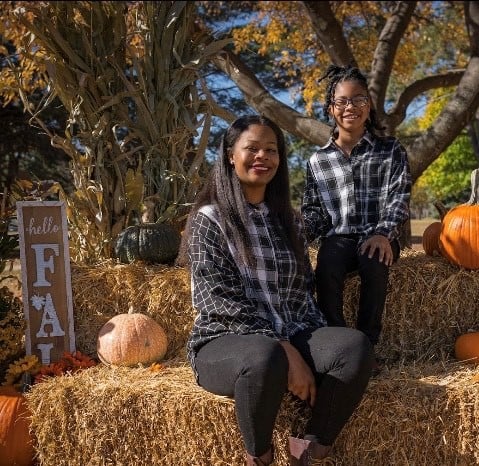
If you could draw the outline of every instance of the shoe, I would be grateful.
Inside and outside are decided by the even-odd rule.
[[[289,437],[290,466],[315,466],[331,464],[332,460],[329,455],[332,446],[321,445],[315,442],[294,437]]]
[[[274,449],[273,444],[270,449],[270,450],[260,457],[253,457],[252,455],[248,454],[246,456],[247,466],[265,466],[272,465],[274,461]]]

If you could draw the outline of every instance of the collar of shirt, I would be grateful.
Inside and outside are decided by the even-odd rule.
[[[371,147],[373,145],[373,141],[374,137],[370,132],[366,131],[356,145],[360,145],[363,141],[367,142]],[[325,149],[329,147],[334,144],[335,144],[335,139],[331,136],[328,141],[325,145],[320,147],[320,149]]]

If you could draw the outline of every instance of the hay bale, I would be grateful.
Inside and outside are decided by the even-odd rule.
[[[442,257],[431,257],[420,251],[404,250],[398,263],[391,266],[388,292],[383,317],[383,330],[376,350],[380,355],[393,361],[401,360],[418,361],[440,360],[452,355],[455,341],[457,336],[471,329],[479,329],[479,271],[468,271],[454,266]],[[354,325],[359,299],[360,278],[356,275],[347,280],[345,289],[344,306],[344,314],[349,325]]]
[[[34,386],[26,396],[32,413],[32,423],[40,464],[61,466],[109,465],[142,466],[166,465],[185,466],[240,466],[244,464],[243,447],[237,427],[232,400],[210,394],[196,385],[189,367],[179,364],[174,364],[158,373],[153,373],[147,369],[109,368],[101,365],[70,376],[57,377]],[[477,440],[479,433],[479,408],[478,385],[471,380],[476,367],[452,363],[438,363],[433,365],[418,365],[386,371],[382,376],[371,381],[364,399],[355,414],[341,434],[334,448],[334,457],[337,465],[360,466],[399,464],[429,465],[470,465],[479,463]],[[286,444],[293,420],[299,414],[299,420],[293,429],[302,430],[307,415],[299,402],[286,398],[278,418],[274,439],[277,452],[277,466],[288,465]]]
[[[113,261],[107,261],[94,266],[80,265],[72,265],[72,288],[76,342],[77,349],[91,357],[96,358],[96,343],[99,330],[109,319],[118,314],[128,312],[130,306],[136,311],[150,316],[162,326],[167,334],[169,343],[165,358],[170,358],[185,353],[186,342],[194,317],[194,311],[191,304],[191,293],[189,272],[182,268],[159,265],[150,266],[140,262],[124,265],[120,265]]]
[[[471,329],[479,330],[479,271],[467,271],[452,265],[443,258],[427,256],[422,251],[404,250],[399,261],[391,267],[388,293],[383,318],[383,329],[377,349],[378,353],[392,362],[401,360],[416,361],[440,360],[451,355],[457,336]],[[195,315],[191,302],[190,278],[186,269],[166,266],[149,266],[139,262],[125,265],[118,265],[111,260],[94,266],[72,266],[72,281],[77,349],[96,358],[96,338],[99,330],[104,323],[118,313],[126,312],[131,307],[150,316],[163,326],[170,340],[167,358],[185,354],[185,346]],[[352,276],[346,281],[344,300],[345,318],[350,326],[354,326],[359,297],[359,276]],[[310,254],[314,262],[315,255],[314,251]]]

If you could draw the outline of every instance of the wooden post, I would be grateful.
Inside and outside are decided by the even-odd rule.
[[[25,318],[27,322],[26,337],[26,355],[36,354],[43,364],[58,361],[65,351],[75,352],[75,344],[68,231],[64,202],[54,201],[17,201],[17,210],[22,280],[22,294]]]

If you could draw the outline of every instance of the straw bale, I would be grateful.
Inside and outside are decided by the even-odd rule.
[[[190,368],[176,361],[161,372],[153,373],[147,369],[116,368],[100,365],[71,376],[57,377],[36,385],[26,395],[32,414],[32,426],[36,439],[36,447],[41,465],[70,466],[116,465],[121,466],[221,466],[242,466],[244,462],[242,442],[236,424],[233,400],[213,395],[196,386]],[[336,442],[333,451],[334,464],[348,466],[394,465],[465,466],[479,463],[477,440],[479,432],[479,385],[471,379],[477,372],[477,366],[443,362],[432,364],[419,364],[386,370],[380,377],[371,380],[364,399]],[[307,414],[301,403],[286,396],[277,421],[274,441],[277,452],[277,466],[288,465],[286,444],[294,417],[300,417],[293,430],[302,432]]]
[[[392,362],[401,360],[418,361],[440,360],[451,355],[457,336],[470,330],[479,330],[479,271],[468,271],[454,266],[441,257],[426,256],[423,251],[403,250],[400,260],[391,267],[388,292],[383,318],[383,328],[377,350],[380,355]],[[191,302],[190,278],[186,269],[166,266],[149,266],[139,262],[120,266],[111,260],[94,266],[72,266],[72,281],[77,349],[96,358],[96,340],[99,329],[105,322],[118,313],[127,312],[131,305],[137,311],[149,315],[164,327],[170,340],[167,358],[180,354],[185,355],[185,346],[195,315]],[[353,327],[359,300],[359,276],[353,274],[346,281],[344,297],[344,311],[347,324]],[[314,264],[315,254],[312,250],[311,255]]]
[[[106,261],[95,266],[79,265],[72,265],[72,288],[76,342],[77,349],[92,357],[96,357],[96,345],[98,332],[103,325],[115,315],[126,312],[130,309],[150,316],[163,327],[168,337],[168,348],[165,359],[185,353],[186,340],[194,318],[194,311],[191,304],[191,292],[189,275],[186,269],[161,265],[147,265],[141,262],[135,262],[125,265],[120,265],[113,261]]]
[[[403,251],[399,261],[390,268],[388,292],[383,317],[383,328],[376,351],[385,358],[395,361],[402,359],[420,361],[439,360],[452,355],[455,341],[457,336],[470,330],[479,330],[479,270],[467,271],[451,264],[444,257],[434,256],[427,256],[424,252],[408,249]],[[348,281],[345,288],[344,307],[345,318],[349,325],[354,325],[359,299],[359,275],[353,275]]]

